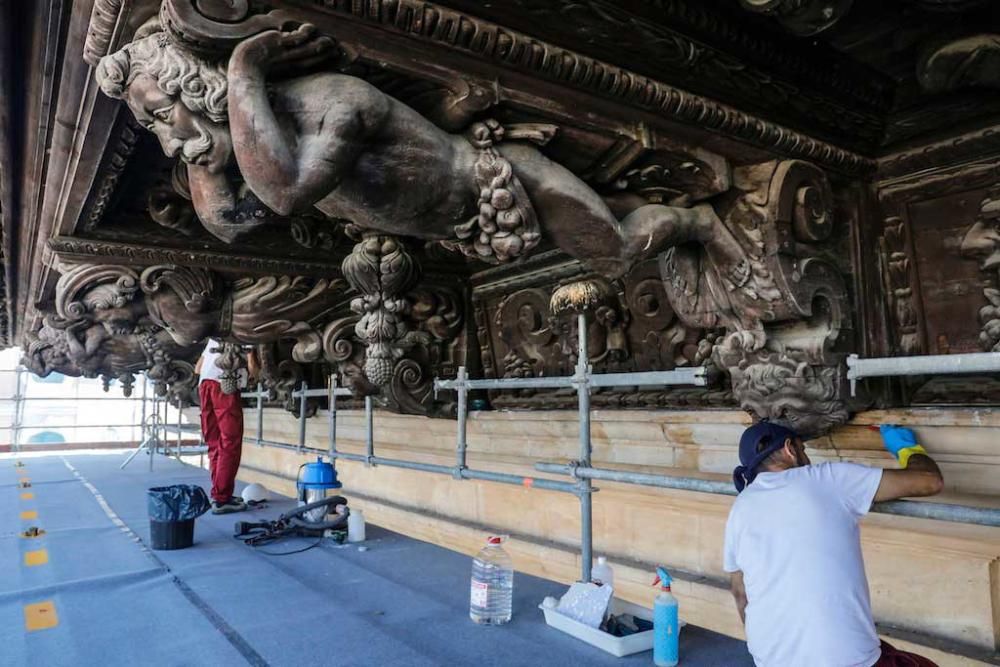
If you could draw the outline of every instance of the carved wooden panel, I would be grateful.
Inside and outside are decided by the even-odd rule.
[[[549,271],[528,272],[526,279],[480,285],[474,289],[474,304],[484,371],[486,377],[534,377],[572,374],[576,361],[577,325],[573,316],[556,317],[551,314],[550,299],[555,288],[572,277],[583,277],[583,273],[578,267],[574,275],[572,264]],[[705,336],[705,331],[684,327],[670,306],[655,259],[640,264],[620,281],[600,283],[605,293],[602,303],[588,319],[588,356],[596,372],[619,372],[663,370],[703,363],[699,343]],[[716,388],[678,388],[642,391],[625,389],[594,391],[593,405],[623,407],[662,407],[692,405],[732,405],[730,391]],[[575,392],[563,390],[542,392],[524,391],[492,392],[491,401],[495,407],[561,408],[576,404]]]
[[[884,217],[881,245],[885,305],[891,333],[890,350],[895,355],[964,353],[994,349],[1000,338],[1000,321],[996,314],[1000,301],[997,271],[1000,243],[997,226],[999,203],[1000,166],[992,159],[968,165],[935,171],[883,186],[879,193]],[[964,377],[910,378],[899,382],[909,404],[1000,404],[1000,383],[987,377]]]

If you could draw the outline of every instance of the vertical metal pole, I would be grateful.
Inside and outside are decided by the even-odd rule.
[[[466,469],[467,445],[467,396],[468,390],[464,383],[467,379],[467,372],[465,366],[459,366],[457,377],[458,382],[463,383],[459,385],[457,390],[458,394],[457,417],[458,421],[457,430],[456,457],[456,466],[455,477],[460,479],[462,470]]]
[[[179,462],[181,459],[182,435],[182,415],[181,410],[178,406],[177,413],[178,411],[177,420],[177,435],[176,458]]]
[[[371,395],[365,395],[366,438],[367,465],[371,465],[371,462],[374,457],[373,426],[373,401]]]
[[[23,411],[23,402],[21,377],[23,373],[22,366],[17,366],[15,373],[15,393],[14,418],[12,432],[12,448],[14,452],[20,452],[20,435]]]
[[[140,425],[140,443],[146,442],[147,430],[146,420],[147,408],[146,402],[147,400],[147,380],[145,372],[141,372],[142,382],[141,412]]]
[[[328,455],[331,462],[335,463],[336,447],[336,399],[337,379],[335,373],[329,376],[328,388],[329,386],[328,405],[328,442],[329,448]]]
[[[153,460],[155,456],[159,434],[158,430],[159,414],[158,396],[154,393],[153,399],[152,412],[151,435],[148,442],[149,466],[149,472],[153,472]]]
[[[262,383],[258,381],[257,386],[256,413],[257,425],[256,445],[262,446],[263,424],[263,404]]]
[[[299,424],[299,434],[298,451],[301,452],[304,447],[306,436],[306,398],[307,384],[304,380],[301,384]]]
[[[578,316],[578,360],[576,373],[578,400],[579,434],[579,466],[591,467],[591,440],[589,366],[586,317],[582,311]],[[588,478],[580,480],[581,534],[581,582],[590,582],[592,563],[592,481]]]

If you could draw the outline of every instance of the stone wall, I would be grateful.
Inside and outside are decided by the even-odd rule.
[[[863,544],[876,619],[895,644],[917,641],[922,653],[935,656],[943,664],[973,664],[949,651],[982,656],[995,650],[1000,633],[998,618],[1000,531],[988,528],[873,514],[863,522]],[[579,577],[579,510],[576,498],[559,493],[499,484],[455,480],[447,476],[345,462],[337,464],[348,496],[376,524],[472,554],[489,531],[509,532],[516,569],[568,582]],[[732,498],[595,481],[594,512],[594,554],[607,554],[615,568],[622,596],[648,605],[652,599],[652,565],[662,562],[680,575],[676,589],[685,617],[692,623],[737,636],[743,632],[728,591],[720,557],[725,523]],[[747,420],[736,411],[595,411],[593,425],[594,465],[727,480],[736,459],[736,441]],[[813,460],[851,460],[881,466],[893,465],[869,424],[889,421],[911,425],[941,465],[948,489],[942,500],[997,506],[1000,484],[996,474],[997,457],[988,452],[1000,426],[1000,415],[987,410],[943,410],[864,413],[830,436],[809,444]],[[571,411],[527,412],[492,411],[470,414],[468,466],[532,476],[535,461],[568,461],[577,455],[576,413]],[[452,466],[454,462],[455,422],[376,412],[374,445],[377,455]],[[254,445],[255,422],[248,413],[242,476],[291,494],[297,466],[313,455]],[[364,421],[360,412],[339,411],[338,447],[344,451],[364,453]],[[298,441],[298,420],[281,410],[267,410],[264,438],[286,442]],[[307,447],[326,450],[326,412],[308,421]],[[927,647],[943,639],[945,654]]]

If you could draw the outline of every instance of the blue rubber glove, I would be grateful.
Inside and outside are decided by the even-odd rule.
[[[890,425],[881,425],[879,429],[885,449],[898,458],[900,450],[918,445],[915,435],[912,430],[905,427]]]
[[[896,457],[902,468],[907,468],[911,456],[918,454],[927,455],[926,450],[917,443],[915,434],[908,428],[891,425],[881,425],[879,428],[885,449]]]

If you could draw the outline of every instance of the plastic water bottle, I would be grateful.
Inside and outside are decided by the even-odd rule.
[[[352,509],[348,517],[348,532],[347,541],[351,543],[362,542],[366,540],[365,525],[365,521],[363,511],[359,509]]]
[[[478,554],[473,561],[470,598],[470,618],[476,623],[488,625],[500,625],[511,621],[512,608],[513,569],[511,559],[501,546],[507,537],[491,536],[486,545]]]
[[[653,646],[654,658],[654,664],[658,667],[675,667],[679,661],[679,627],[678,600],[672,595],[671,588],[672,579],[664,568],[658,567],[655,585],[660,584],[661,590],[654,602],[654,642]]]
[[[614,573],[612,567],[608,565],[606,557],[601,556],[597,558],[596,564],[592,566],[591,575],[591,582],[612,587],[614,586]]]

